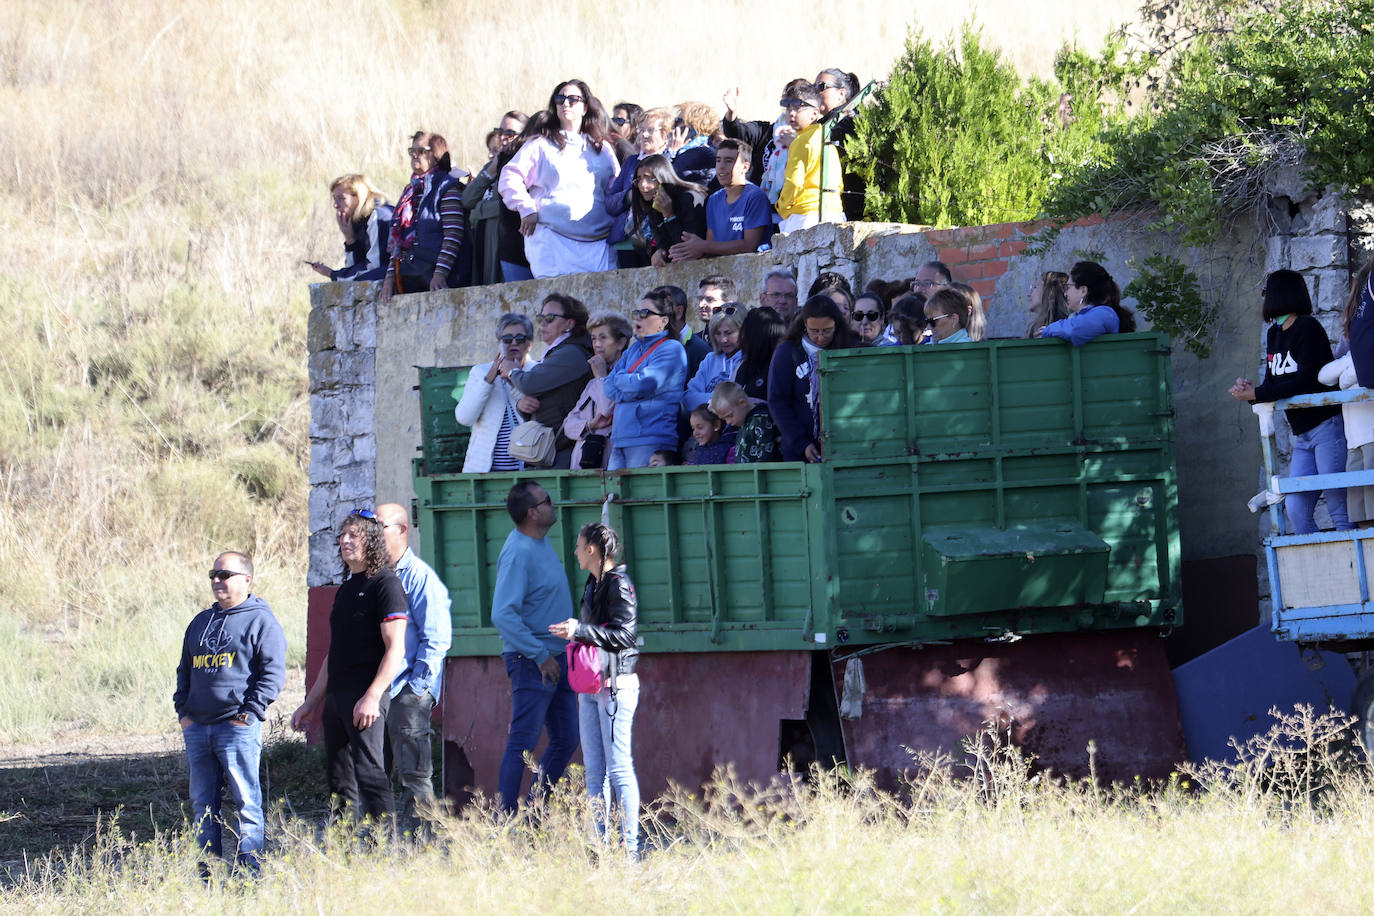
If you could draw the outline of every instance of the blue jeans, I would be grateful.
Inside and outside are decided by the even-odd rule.
[[[1305,433],[1293,436],[1293,449],[1289,473],[1293,477],[1344,472],[1346,466],[1347,450],[1342,416],[1338,415],[1328,419]],[[1313,491],[1289,494],[1286,498],[1286,508],[1290,525],[1294,534],[1309,534],[1317,531],[1313,516],[1318,493]],[[1324,491],[1327,508],[1336,530],[1350,530],[1346,506],[1346,491],[1342,488]]]
[[[617,688],[614,701],[608,686],[596,694],[579,694],[579,713],[587,791],[594,819],[594,830],[600,840],[609,841],[607,812],[614,810],[611,799],[618,798],[622,840],[631,856],[638,852],[638,824],[640,792],[633,764],[632,743],[632,728],[639,697],[639,684],[637,674],[617,677]]]
[[[533,751],[543,730],[548,729],[549,741],[539,764],[539,776],[530,791],[531,795],[561,778],[579,743],[576,695],[567,681],[566,658],[562,653],[553,656],[560,665],[561,673],[557,683],[545,682],[537,663],[517,653],[506,652],[503,657],[512,688],[512,715],[508,741],[499,769],[498,784],[502,811],[512,813],[517,809],[525,772],[524,754]]]
[[[647,446],[617,447],[612,447],[607,467],[608,470],[615,470],[625,468],[634,468],[647,467],[651,458],[656,451],[664,450],[651,445]]]
[[[500,261],[503,282],[514,282],[528,280],[533,278],[532,270],[527,266],[517,265],[510,262]]]
[[[194,723],[183,729],[189,772],[189,790],[199,846],[217,856],[223,855],[221,835],[221,801],[226,782],[238,809],[238,837],[237,862],[255,868],[264,843],[264,820],[259,774],[262,723],[251,716],[247,726],[224,722],[206,725]]]

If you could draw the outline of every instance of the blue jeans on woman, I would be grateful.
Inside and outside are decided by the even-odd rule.
[[[651,458],[656,451],[664,450],[651,445],[645,446],[616,447],[612,441],[612,448],[607,466],[607,470],[647,467]]]
[[[236,862],[255,871],[264,842],[264,820],[259,774],[262,722],[251,716],[249,725],[237,725],[228,721],[203,725],[195,722],[182,730],[188,759],[190,797],[199,846],[217,856],[223,855],[221,809],[223,790],[227,784],[238,809],[238,845]]]
[[[633,764],[632,743],[632,728],[639,697],[638,674],[620,675],[616,680],[616,692],[613,699],[609,685],[597,693],[579,695],[579,717],[587,790],[597,837],[604,842],[610,842],[609,831],[614,822],[608,820],[607,813],[616,809],[612,804],[613,797],[619,801],[618,809],[624,846],[632,858],[638,855],[638,826],[640,792]]]
[[[1305,433],[1293,436],[1293,449],[1288,476],[1294,477],[1344,472],[1346,466],[1347,450],[1342,416],[1335,415]],[[1286,510],[1294,534],[1309,534],[1317,531],[1313,517],[1318,491],[1291,493],[1286,498]],[[1327,508],[1336,530],[1343,531],[1352,529],[1347,516],[1345,488],[1324,490]]]

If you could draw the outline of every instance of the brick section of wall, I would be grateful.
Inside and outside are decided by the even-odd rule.
[[[998,282],[1024,254],[1032,238],[1050,226],[1047,221],[1027,221],[940,230],[928,230],[924,235],[934,248],[936,258],[949,267],[955,281],[966,283],[973,287],[984,300],[985,311],[996,296]],[[1105,221],[1101,215],[1093,215],[1076,221],[1065,228],[1084,228],[1102,225]]]

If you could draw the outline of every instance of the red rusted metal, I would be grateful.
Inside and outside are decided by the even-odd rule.
[[[896,647],[860,656],[867,685],[860,718],[841,719],[849,763],[874,769],[881,786],[895,787],[900,772],[911,768],[913,751],[943,751],[959,758],[964,737],[978,734],[989,719],[1000,724],[1016,744],[1035,755],[1037,765],[1075,778],[1089,775],[1089,741],[1096,746],[1095,772],[1105,781],[1127,781],[1135,776],[1162,778],[1185,756],[1176,698],[1162,640],[1151,630],[1114,630],[1089,633],[1034,636],[1006,645],[967,640],[944,646]],[[831,661],[835,683],[843,686],[847,653]]]
[[[692,788],[707,783],[717,767],[732,763],[739,778],[764,784],[776,773],[781,721],[804,719],[812,664],[809,652],[781,651],[749,653],[682,653],[641,656],[638,668],[643,688],[634,726],[634,757],[642,794],[647,800],[662,792],[670,781]],[[443,725],[446,794],[460,804],[468,800],[472,788],[480,788],[489,797],[496,795],[497,774],[509,727],[510,689],[501,657],[454,657],[446,660]]]
[[[330,633],[329,619],[337,586],[320,586],[308,588],[307,601],[306,664],[306,686],[307,692],[314,683],[329,651]],[[307,741],[312,744],[322,740],[319,711],[315,710],[306,733]]]

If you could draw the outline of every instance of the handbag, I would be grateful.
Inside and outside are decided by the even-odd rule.
[[[515,425],[511,432],[507,453],[513,458],[531,466],[543,467],[553,465],[556,453],[556,436],[554,430],[534,420],[528,420]],[[508,389],[505,394],[508,407],[518,419],[519,414],[510,400]]]
[[[533,420],[528,420],[515,427],[511,433],[508,452],[511,457],[522,461],[527,465],[545,467],[553,464],[556,453],[556,436],[551,428]]]
[[[607,443],[607,437],[602,434],[589,434],[582,441],[582,447],[579,466],[582,469],[599,469],[604,466]]]
[[[596,646],[574,642],[569,642],[565,647],[567,662],[568,680],[571,687],[576,693],[594,694],[599,693],[606,684],[608,667],[607,660],[608,653]]]

